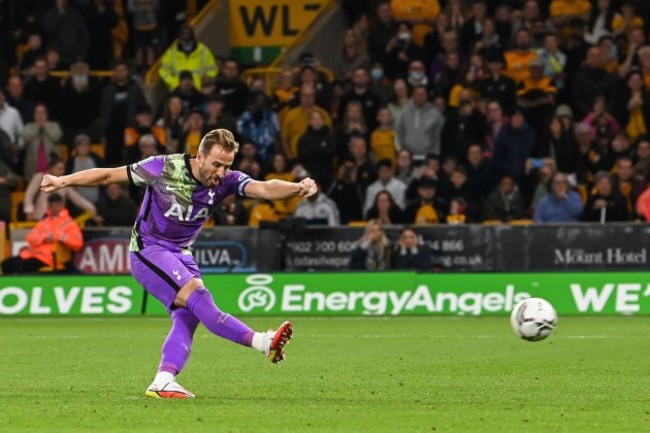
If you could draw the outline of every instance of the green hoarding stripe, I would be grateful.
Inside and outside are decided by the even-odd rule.
[[[342,315],[346,316],[373,315],[507,315],[518,301],[527,297],[542,297],[552,303],[559,314],[584,315],[607,315],[650,314],[650,277],[644,273],[546,273],[524,274],[427,274],[405,273],[284,273],[272,274],[204,275],[203,279],[221,309],[236,315]],[[145,314],[156,315],[166,314],[159,301],[150,300]]]
[[[301,273],[204,275],[203,279],[221,309],[235,315],[316,315],[320,316],[401,315],[507,315],[518,301],[527,297],[541,297],[552,303],[559,315],[650,315],[650,276],[646,273],[542,273],[520,274],[422,274],[402,272],[398,273]],[[0,281],[0,316],[39,316],[96,314],[104,315],[167,315],[159,301],[148,296],[131,276],[66,276],[62,278],[47,276],[3,277]]]
[[[141,315],[143,311],[144,291],[131,276],[67,276],[63,277],[41,276],[31,276],[27,277],[3,277],[0,281],[0,316],[30,316],[91,315],[134,316]]]

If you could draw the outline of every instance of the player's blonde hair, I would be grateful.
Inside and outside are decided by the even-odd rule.
[[[239,144],[235,139],[232,133],[226,129],[214,129],[206,134],[201,141],[198,151],[204,155],[209,154],[211,150],[215,145],[219,145],[224,151],[229,152],[233,151],[237,152],[239,148]]]

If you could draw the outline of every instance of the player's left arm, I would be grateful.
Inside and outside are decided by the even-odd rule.
[[[294,196],[309,197],[315,194],[318,190],[316,184],[312,178],[306,178],[298,182],[291,182],[275,179],[264,181],[260,181],[252,180],[245,185],[244,190],[246,197],[255,198],[270,200],[279,200],[294,197]]]

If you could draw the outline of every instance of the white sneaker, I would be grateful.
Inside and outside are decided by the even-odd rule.
[[[157,398],[173,398],[177,399],[188,398],[195,398],[194,394],[184,388],[174,380],[173,380],[166,383],[161,386],[154,383],[152,383],[146,391],[145,395],[148,397]]]

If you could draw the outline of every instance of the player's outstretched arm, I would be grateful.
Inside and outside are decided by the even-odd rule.
[[[280,200],[296,196],[309,197],[315,194],[318,190],[317,186],[313,179],[309,178],[305,178],[299,182],[289,182],[276,179],[265,181],[250,181],[245,187],[246,196],[253,198],[257,198],[269,200]]]
[[[96,168],[80,171],[69,175],[61,176],[54,176],[45,174],[41,183],[41,190],[45,192],[53,192],[66,187],[75,186],[100,186],[117,183],[129,183],[128,172],[128,167],[123,166],[114,168]]]

